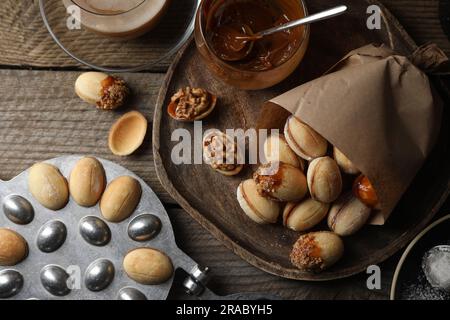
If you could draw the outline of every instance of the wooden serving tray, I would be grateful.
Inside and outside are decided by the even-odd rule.
[[[355,0],[343,1],[314,0],[307,3],[310,13],[339,4],[347,4],[351,10],[345,16],[312,25],[310,46],[304,59],[297,71],[281,84],[269,89],[258,91],[243,91],[235,89],[215,79],[204,64],[192,41],[178,54],[166,77],[158,98],[153,125],[153,148],[157,174],[163,186],[176,201],[198,222],[238,255],[256,267],[273,274],[288,278],[303,280],[328,280],[346,277],[363,271],[370,265],[382,262],[408,243],[433,217],[449,193],[450,162],[448,115],[446,111],[440,142],[388,221],[385,226],[367,226],[356,235],[345,239],[345,254],[342,260],[330,269],[320,274],[303,272],[293,267],[289,260],[290,249],[300,234],[282,227],[281,223],[274,225],[257,225],[245,216],[236,199],[236,189],[241,181],[250,177],[254,168],[248,167],[237,177],[225,177],[211,169],[208,165],[175,165],[171,160],[171,151],[178,142],[171,142],[171,133],[178,128],[184,128],[193,134],[193,124],[176,122],[169,117],[166,110],[171,96],[178,89],[185,86],[202,87],[218,95],[219,103],[212,115],[203,121],[203,130],[214,128],[222,129],[237,128],[247,129],[255,126],[264,102],[300,84],[318,77],[349,51],[372,42],[385,43],[401,54],[409,54],[417,47],[394,17],[379,2]],[[368,30],[366,26],[367,8],[371,4],[379,5],[383,13],[381,30]],[[317,229],[328,229],[324,224]]]

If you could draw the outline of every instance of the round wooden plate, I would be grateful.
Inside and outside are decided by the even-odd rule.
[[[175,165],[171,159],[171,153],[177,142],[172,142],[171,135],[175,129],[184,128],[194,136],[194,124],[176,122],[167,115],[166,109],[171,96],[178,89],[185,86],[202,87],[218,95],[219,103],[212,115],[203,121],[203,130],[214,128],[222,129],[237,128],[247,129],[256,127],[262,104],[269,99],[305,82],[318,77],[349,51],[372,42],[385,43],[401,54],[409,54],[417,47],[397,21],[382,5],[375,1],[350,0],[337,2],[349,5],[350,11],[344,16],[312,25],[310,46],[301,65],[293,75],[279,85],[269,89],[258,91],[243,91],[232,88],[215,79],[201,59],[192,41],[178,54],[167,75],[158,97],[153,126],[153,148],[157,174],[163,186],[171,195],[190,215],[234,252],[253,265],[270,273],[292,279],[319,281],[341,278],[361,272],[371,265],[380,263],[404,246],[431,220],[449,193],[450,162],[448,115],[446,111],[441,137],[435,150],[406,193],[385,226],[367,226],[356,235],[345,239],[346,252],[344,258],[329,270],[319,274],[302,272],[291,265],[289,255],[292,245],[300,235],[280,225],[261,226],[250,221],[241,210],[236,199],[236,190],[239,182],[251,176],[252,168],[248,167],[237,177],[225,177],[214,171],[207,165]],[[369,30],[366,25],[368,5],[377,4],[382,10],[381,30]],[[333,5],[329,0],[308,1],[309,12],[315,12]],[[323,225],[318,228],[327,229]]]

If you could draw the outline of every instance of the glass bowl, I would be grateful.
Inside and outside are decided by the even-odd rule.
[[[302,38],[297,49],[288,60],[271,69],[260,71],[253,71],[240,69],[236,66],[224,61],[217,56],[207,41],[205,31],[207,18],[211,8],[217,5],[217,1],[224,1],[222,0],[202,0],[198,9],[196,17],[194,34],[197,47],[201,55],[209,68],[217,78],[232,86],[246,90],[257,90],[267,88],[279,83],[289,76],[299,65],[305,54],[309,41],[310,29],[309,25],[303,26],[303,33]],[[290,5],[300,6],[304,16],[308,15],[306,6],[303,0],[282,0]]]
[[[201,0],[132,0],[128,1],[106,0],[39,0],[40,11],[45,25],[56,43],[70,56],[79,62],[91,68],[106,72],[132,72],[144,70],[159,70],[166,67],[170,59],[183,45],[190,37],[194,28],[195,14]]]

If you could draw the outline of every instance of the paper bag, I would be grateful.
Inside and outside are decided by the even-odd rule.
[[[324,76],[296,88],[271,100],[266,107],[271,108],[274,104],[282,107],[309,125],[345,154],[371,181],[379,197],[379,205],[370,223],[379,225],[384,223],[423,164],[434,145],[440,128],[442,105],[434,98],[428,77],[406,57],[397,55],[385,47],[370,45],[351,52],[339,62]]]

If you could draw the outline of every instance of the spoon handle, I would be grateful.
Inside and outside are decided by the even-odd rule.
[[[336,7],[308,16],[304,18],[292,21],[288,23],[259,32],[257,35],[262,37],[268,35],[302,25],[307,24],[337,16],[343,14],[347,10],[347,6],[341,5]]]

